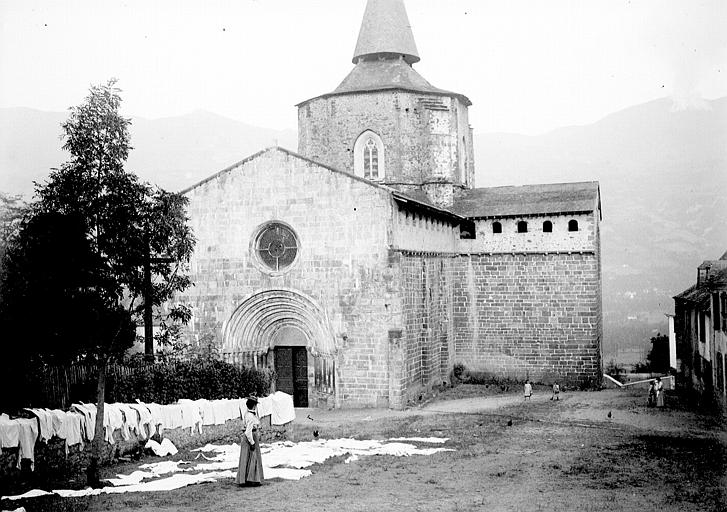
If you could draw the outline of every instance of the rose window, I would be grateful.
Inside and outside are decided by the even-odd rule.
[[[260,232],[257,237],[255,245],[255,250],[261,262],[265,264],[269,269],[278,272],[286,269],[294,262],[299,250],[297,238],[290,228],[280,223],[271,223],[264,227]]]

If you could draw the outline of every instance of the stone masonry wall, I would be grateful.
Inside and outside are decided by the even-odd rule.
[[[413,93],[402,91],[382,91],[322,97],[310,100],[299,107],[299,154],[341,170],[353,173],[353,152],[354,144],[359,135],[368,129],[378,134],[384,143],[386,167],[384,182],[390,184],[420,184],[432,181],[462,184],[472,181],[474,173],[474,161],[472,147],[472,136],[467,119],[467,107],[458,99],[447,96]]]
[[[476,220],[476,238],[459,240],[459,250],[464,253],[477,252],[556,252],[597,251],[598,235],[598,223],[594,213],[582,214],[562,215],[555,214],[538,216],[510,217]],[[517,230],[517,224],[520,220],[527,222],[528,232],[520,234]],[[578,231],[568,231],[568,222],[575,219],[578,223]],[[552,225],[552,232],[543,232],[543,225],[544,221],[550,221]],[[500,222],[502,229],[502,233],[493,233],[493,222]]]
[[[406,400],[414,400],[421,393],[448,380],[448,374],[454,354],[453,309],[452,256],[448,255],[427,255],[403,252],[399,260],[403,289],[403,317],[404,325],[402,345],[403,355],[403,384]]]
[[[486,372],[494,377],[522,380],[529,378],[537,382],[551,383],[556,380],[569,386],[593,384],[600,378],[601,366],[600,354],[601,336],[600,316],[601,308],[599,262],[596,253],[552,254],[488,254],[459,256],[454,271],[454,323],[456,362],[462,362],[469,368]]]
[[[284,288],[297,290],[313,298],[326,313],[337,345],[335,402],[337,406],[386,406],[388,401],[387,356],[389,327],[401,325],[401,309],[394,272],[389,265],[388,236],[395,204],[386,190],[348,175],[327,169],[278,148],[254,156],[188,190],[190,223],[198,240],[191,264],[191,276],[195,285],[176,299],[193,305],[193,318],[187,334],[191,343],[210,332],[219,343],[223,324],[246,297],[258,290]],[[251,256],[251,236],[261,224],[274,220],[286,222],[297,233],[301,245],[298,260],[289,271],[280,276],[271,276],[260,270]]]

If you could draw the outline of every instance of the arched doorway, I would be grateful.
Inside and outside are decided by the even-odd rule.
[[[304,332],[292,325],[287,325],[277,330],[273,338],[273,362],[276,374],[276,389],[292,395],[296,407],[308,407],[309,403],[308,396],[309,379],[308,372],[308,352],[307,347],[308,341]]]
[[[336,405],[335,390],[335,367],[336,343],[325,311],[310,297],[293,289],[272,289],[255,292],[242,301],[223,325],[223,350],[253,356],[266,355],[269,366],[277,372],[276,389],[291,394],[296,407],[306,407],[310,405]]]

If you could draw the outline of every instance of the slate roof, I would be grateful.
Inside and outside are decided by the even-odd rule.
[[[709,307],[710,294],[704,286],[694,284],[694,285],[677,295],[673,297],[676,300],[685,300],[696,304],[701,307]]]
[[[236,169],[268,152],[281,152],[297,159],[311,163],[317,166],[338,174],[342,174],[348,178],[364,183],[374,188],[383,189],[399,202],[411,203],[422,209],[432,211],[461,223],[466,220],[462,216],[447,209],[439,207],[431,202],[425,192],[420,190],[415,190],[405,193],[394,189],[390,187],[332,167],[321,163],[282,147],[278,146],[269,147],[257,152],[238,162],[229,166],[218,172],[178,192],[183,195],[223,175]]]
[[[601,211],[599,182],[576,182],[571,183],[529,185],[480,188],[468,190],[456,199],[452,211],[468,218],[484,218],[565,213]]]
[[[467,107],[473,103],[464,95],[438,88],[433,86],[408,64],[402,59],[388,59],[386,60],[366,60],[359,62],[333,92],[303,101],[296,106],[302,105],[316,98],[323,98],[336,95],[387,90],[401,90],[426,94],[434,94],[459,98]]]
[[[402,55],[407,62],[412,63],[420,60],[403,0],[368,0],[361,26],[352,62],[356,63],[361,58],[384,54]]]

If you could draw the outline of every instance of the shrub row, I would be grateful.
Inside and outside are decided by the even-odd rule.
[[[238,398],[248,396],[253,393],[261,397],[269,393],[275,378],[273,370],[241,367],[215,359],[196,358],[192,360],[110,366],[107,373],[105,400],[109,403],[116,402],[129,403],[137,400],[162,404],[172,403],[181,398],[200,399]],[[96,403],[97,372],[93,367],[81,365],[65,367],[38,367],[26,368],[25,372],[6,387],[8,393],[0,393],[0,412],[16,410],[25,407],[67,408],[73,402]]]
[[[113,375],[106,390],[107,401],[128,403],[138,399],[144,402],[153,402],[161,404],[173,403],[181,398],[192,399],[201,399],[242,398],[254,393],[259,396],[267,395],[274,380],[274,372],[268,369],[240,368],[232,364],[216,360],[194,360],[169,363],[161,363],[145,367],[143,371],[138,371],[128,375]]]

